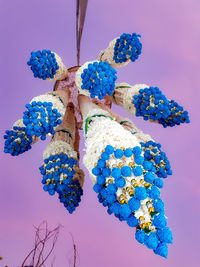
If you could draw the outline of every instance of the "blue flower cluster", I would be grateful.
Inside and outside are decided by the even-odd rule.
[[[173,100],[170,100],[169,103],[170,112],[170,116],[166,119],[161,118],[160,121],[165,128],[169,126],[172,127],[176,125],[180,125],[182,123],[190,123],[189,116],[188,117],[188,112],[183,110],[183,107],[181,106]]]
[[[169,102],[159,89],[158,87],[148,87],[150,88],[140,89],[138,95],[134,95],[133,104],[135,105],[136,111],[136,116],[143,116],[144,120],[148,120],[158,121],[160,124],[160,119],[166,119],[169,117],[170,113]]]
[[[45,50],[45,48],[43,51],[31,52],[31,56],[29,62],[28,60],[27,65],[31,66],[31,71],[32,69],[35,78],[40,78],[44,80],[45,80],[48,78],[54,78],[54,76],[59,68],[55,56],[55,54],[49,50]]]
[[[137,227],[136,239],[140,240],[139,234],[144,235],[145,240],[138,242],[143,243],[149,248],[154,249],[154,252],[162,256],[166,256],[166,250],[160,249],[166,241],[165,238],[161,239],[158,235],[158,228],[160,232],[165,231],[166,225],[166,219],[164,215],[164,205],[160,197],[159,183],[154,181],[159,180],[154,176],[155,168],[152,163],[142,156],[142,149],[138,146],[133,148],[119,149],[115,149],[112,145],[107,145],[105,149],[102,153],[96,165],[92,170],[92,174],[96,176],[96,183],[93,188],[96,193],[97,191],[99,202],[108,208],[108,214],[113,214],[121,221],[126,221],[130,227]],[[155,227],[155,231],[149,230],[148,226],[141,227],[140,217],[139,219],[135,216],[135,212],[140,208],[141,201],[148,197],[151,199],[152,203],[151,210],[149,210],[153,226]],[[126,158],[130,162],[130,157],[135,157],[130,164],[126,165],[122,164],[121,167],[117,167],[109,168],[107,164],[111,157],[117,159]],[[142,182],[138,182],[137,177],[143,176]],[[167,238],[172,241],[172,236]],[[125,193],[118,193],[120,192],[127,192]]]
[[[153,250],[155,254],[157,254],[163,257],[167,258],[168,252],[168,248],[167,244],[170,243],[172,244],[173,243],[173,239],[171,229],[165,226],[161,228],[158,228],[156,232],[153,232],[147,233],[143,230],[141,229],[137,229],[136,232],[135,237],[138,242],[147,246],[148,248]],[[163,218],[162,222],[162,224],[164,220]],[[159,216],[158,214],[157,218]]]
[[[40,172],[43,176],[42,182],[44,191],[47,191],[50,195],[54,195],[56,191],[59,196],[60,202],[64,204],[64,205],[71,214],[79,205],[83,191],[78,180],[73,180],[75,172],[74,167],[77,163],[77,160],[73,158],[69,158],[65,153],[59,153],[61,154],[52,155],[48,158],[44,160],[44,165],[39,168]]]
[[[84,89],[89,91],[90,93],[90,97],[95,99],[96,95],[100,100],[106,95],[112,95],[113,92],[115,88],[115,82],[117,78],[116,74],[116,70],[110,66],[108,62],[99,62],[97,61],[93,63],[89,63],[87,68],[84,69],[82,75],[81,73],[82,82],[81,89]]]
[[[162,93],[159,89],[158,87],[148,87],[150,88],[140,89],[138,95],[134,95],[133,99],[133,103],[136,109],[136,116],[143,116],[144,120],[150,120],[157,121],[165,127],[170,126],[180,125],[180,123],[185,123],[183,122],[189,123],[188,111],[183,111],[183,108],[177,104],[177,103],[172,100],[169,101]]]
[[[154,168],[155,168],[155,172],[159,178],[166,178],[167,176],[172,174],[170,163],[166,155],[167,154],[162,151],[161,150],[161,144],[153,141],[149,141],[145,143],[142,142],[140,143],[143,151],[144,153],[144,157],[147,161],[152,163]],[[163,184],[162,180],[158,179],[157,178],[154,182],[158,187],[162,188],[162,184]]]
[[[164,205],[163,201],[159,198],[157,198],[152,200],[153,207],[153,211],[149,211],[152,219],[152,224],[155,228],[155,230],[151,231],[147,228],[142,228],[139,224],[136,228],[136,230],[135,237],[138,242],[143,244],[147,246],[148,248],[153,250],[155,254],[157,254],[163,257],[167,258],[168,251],[168,247],[167,244],[169,243],[173,244],[173,239],[171,229],[167,227],[167,221],[165,216],[164,215]]]
[[[126,62],[129,60],[131,60],[133,62],[137,59],[141,53],[142,47],[142,43],[141,45],[140,38],[142,36],[135,34],[137,33],[129,34],[123,33],[116,41],[114,49],[114,54],[113,59],[114,59],[116,63],[121,63]]]
[[[76,181],[71,181],[68,185],[64,184],[61,192],[59,192],[59,199],[61,203],[63,203],[66,208],[70,214],[78,207],[81,200],[81,196],[83,195],[83,191],[78,180],[74,180]]]
[[[29,136],[33,136],[41,137],[41,141],[46,139],[46,134],[50,133],[53,134],[55,133],[54,128],[62,122],[60,118],[61,116],[57,109],[53,108],[53,106],[52,102],[39,102],[33,101],[32,103],[28,104],[26,104],[27,111],[24,112],[23,118],[23,122],[26,127],[26,134]]]
[[[27,135],[26,132],[26,127],[22,127],[14,126],[12,130],[8,130],[4,133],[6,133],[6,135],[4,135],[5,142],[4,147],[4,152],[7,153],[11,154],[13,156],[18,156],[18,155],[23,153],[28,150],[31,149],[32,137]]]

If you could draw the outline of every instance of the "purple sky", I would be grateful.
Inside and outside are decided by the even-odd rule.
[[[128,267],[137,266],[172,267],[199,266],[198,260],[200,231],[199,232],[200,211],[198,203],[200,203],[200,177],[198,168],[199,122],[199,88],[200,55],[199,51],[200,43],[200,0],[143,0],[137,1],[89,0],[87,15],[82,42],[81,63],[96,59],[99,51],[105,48],[111,40],[124,32],[130,33],[134,32],[142,34],[143,51],[138,61],[118,70],[118,81],[125,81],[131,84],[142,83],[160,87],[168,98],[173,98],[189,112],[191,123],[171,128],[164,129],[162,126],[143,121],[141,118],[133,118],[136,125],[146,133],[151,134],[154,139],[161,143],[171,163],[173,170],[173,175],[169,176],[161,193],[165,203],[168,224],[172,229],[175,243],[169,247],[169,255],[167,260],[156,255],[151,251],[137,242],[134,237],[135,230],[128,227],[111,216],[107,215],[106,209],[98,202],[96,194],[92,189],[92,184],[85,169],[84,195],[80,206],[73,215],[69,215],[56,197],[51,197],[42,190],[41,177],[38,168],[42,163],[42,153],[48,142],[38,142],[32,150],[18,157],[12,157],[2,152],[4,143],[2,137],[0,139],[1,156],[0,165],[1,169],[0,182],[0,254],[4,259],[1,264],[10,266],[19,266],[32,246],[34,234],[32,224],[38,225],[42,220],[47,220],[52,227],[59,223],[63,225],[62,235],[57,246],[55,267],[61,267],[68,266],[68,260],[71,254],[72,244],[69,232],[73,233],[79,255],[79,267],[119,267],[124,266]],[[47,48],[58,53],[68,67],[76,65],[75,34],[75,1],[65,0],[36,0],[32,1],[22,0],[0,0],[0,15],[1,57],[0,61],[1,81],[1,103],[0,107],[1,121],[0,137],[11,127],[14,121],[21,117],[26,103],[35,96],[52,90],[53,83],[46,82],[34,78],[26,63],[32,50]],[[132,118],[120,108],[114,107],[120,114]],[[82,156],[84,147],[82,139],[81,152]]]

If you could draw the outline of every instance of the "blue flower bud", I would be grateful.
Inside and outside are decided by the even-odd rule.
[[[142,150],[139,146],[135,146],[133,149],[133,153],[135,156],[139,156],[141,154]]]
[[[128,204],[125,204],[121,205],[121,206],[119,210],[119,214],[123,217],[121,218],[127,219],[130,214],[131,214],[131,210]]]
[[[135,237],[138,242],[142,244],[144,244],[145,236],[145,232],[142,230],[136,230]]]
[[[115,179],[115,183],[117,187],[123,188],[124,187],[126,183],[125,179],[121,177],[122,178],[119,178]]]
[[[123,157],[123,153],[122,149],[116,149],[114,152],[115,157],[118,159],[119,159]]]
[[[124,151],[124,156],[127,157],[131,157],[133,153],[131,148],[126,148]]]
[[[158,238],[159,238],[161,242],[167,243],[171,243],[172,245],[173,241],[172,232],[170,228],[166,227],[162,229],[158,229],[157,232]]]
[[[155,215],[153,219],[153,225],[156,227],[161,229],[165,227],[167,223],[166,220],[165,216],[162,214],[158,214],[160,215]]]
[[[147,183],[151,183],[152,184],[155,178],[155,176],[152,172],[148,172],[144,175],[144,179]]]
[[[102,175],[106,177],[109,177],[111,173],[111,169],[107,167],[104,167],[102,170]]]
[[[147,198],[147,193],[145,188],[143,187],[139,187],[139,186],[135,188],[134,194],[135,198],[137,198],[139,200],[143,200]]]
[[[156,199],[158,200],[153,200],[153,207],[156,209],[154,210],[160,213],[163,213],[164,211],[164,204],[162,200],[160,199]]]
[[[162,180],[159,178],[158,178],[154,180],[154,185],[160,188],[163,188],[163,180]]]
[[[109,145],[107,145],[105,149],[105,152],[108,154],[113,154],[114,150],[113,146]]]
[[[150,249],[151,249],[155,250],[157,247],[159,243],[159,241],[156,234],[152,232],[148,235],[145,235],[145,245]]]
[[[156,249],[155,251],[154,249],[155,254],[157,254],[163,257],[167,258],[168,252],[168,248],[166,243],[160,243]]]
[[[138,220],[135,216],[131,214],[127,219],[127,224],[131,227],[136,227],[138,224]]]
[[[137,166],[133,168],[133,174],[136,176],[141,176],[143,173],[143,169],[139,166]]]
[[[113,168],[111,173],[112,177],[116,178],[120,178],[121,176],[121,170],[118,168]]]
[[[134,197],[133,197],[129,199],[128,204],[132,211],[135,211],[139,209],[140,207],[140,201]]]
[[[101,172],[100,168],[96,167],[95,166],[92,170],[92,174],[96,176],[100,174]]]
[[[131,176],[131,168],[128,166],[123,166],[121,169],[121,175],[125,177],[127,177]]]

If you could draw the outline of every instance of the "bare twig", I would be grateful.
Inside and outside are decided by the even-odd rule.
[[[73,267],[76,267],[77,257],[77,250],[73,235],[71,234],[73,233],[70,233],[72,240],[73,246],[74,258],[73,263]]]
[[[51,233],[49,232],[48,231],[48,225],[46,221],[45,223],[45,236],[43,240],[40,240],[41,244],[42,242],[42,247],[39,254],[38,259],[36,266],[37,267],[39,266],[40,261],[41,257],[43,254],[43,252],[45,247],[45,243],[49,234]]]
[[[26,262],[33,252],[34,252],[35,248],[31,250],[25,258],[21,266],[22,267],[24,267]]]
[[[55,228],[53,230],[49,230],[47,222],[43,221],[38,227],[34,226],[35,230],[35,234],[34,247],[28,254],[25,258],[21,266],[21,267],[25,267],[30,256],[32,255],[31,265],[30,266],[38,267],[42,267],[49,257],[53,251],[55,247],[58,238],[61,225],[59,225]],[[52,245],[50,246],[50,250],[45,254],[46,248],[48,244],[52,239]]]
[[[52,230],[49,230],[48,225],[46,221],[43,221],[38,227],[34,226],[35,232],[34,247],[28,254],[25,258],[21,266],[22,267],[28,266],[31,267],[39,267],[46,266],[44,265],[51,255],[54,249],[58,239],[61,226],[62,225],[59,225]],[[77,248],[72,233],[70,233],[71,239],[72,237],[73,253],[73,258],[72,267],[76,267],[77,263],[78,255]],[[55,254],[50,264],[51,267],[53,267],[55,260]],[[29,259],[32,255],[31,262],[32,263],[27,264]]]
[[[33,254],[32,259],[31,265],[32,264],[33,266],[35,259],[35,257],[37,250],[38,245],[40,244],[39,239],[40,239],[39,236],[39,229],[41,225],[41,223],[39,227],[35,227],[34,225],[35,231],[36,229],[35,236],[35,244],[34,242],[35,245]]]
[[[44,264],[44,262],[48,259],[52,252],[56,244],[59,234],[59,232],[61,225],[59,225],[59,226],[55,228],[55,229],[51,231],[52,236],[48,238],[54,237],[53,238],[53,240],[51,248],[49,252],[40,265],[37,266],[40,267]]]

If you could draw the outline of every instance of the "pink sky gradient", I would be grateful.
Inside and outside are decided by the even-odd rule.
[[[0,266],[19,267],[25,256],[32,247],[34,235],[32,224],[37,225],[43,220],[47,220],[51,228],[60,222],[64,227],[56,249],[56,261],[54,266],[59,267],[68,266],[68,260],[72,252],[72,244],[69,232],[73,234],[78,250],[80,267],[131,267],[136,266],[145,267],[149,266],[156,267],[196,267],[200,265],[198,261],[200,233],[199,229],[200,211],[199,153],[199,117],[200,37],[200,0],[142,0],[138,1],[132,0],[115,1],[111,0],[89,0],[87,15],[82,42],[81,63],[96,59],[99,51],[105,48],[111,40],[124,32],[130,33],[134,32],[142,34],[143,51],[138,61],[118,70],[118,81],[125,81],[131,84],[142,83],[160,87],[167,97],[174,99],[189,112],[191,123],[171,128],[164,129],[162,126],[143,121],[141,118],[133,118],[137,126],[161,143],[171,163],[173,170],[173,175],[168,177],[160,194],[164,200],[168,219],[168,224],[172,229],[175,243],[169,247],[169,255],[167,260],[156,255],[151,251],[137,242],[134,237],[135,229],[131,229],[125,224],[108,215],[105,208],[98,202],[86,169],[82,166],[86,174],[84,188],[84,193],[80,207],[70,216],[56,197],[51,197],[43,191],[38,167],[42,165],[42,153],[49,140],[35,144],[32,150],[18,157],[13,157],[3,153],[4,142],[2,137],[6,129],[10,129],[14,121],[21,117],[26,103],[35,96],[52,90],[53,83],[47,82],[34,78],[26,63],[31,51],[47,48],[58,53],[68,67],[76,65],[75,34],[75,0],[28,0],[0,0],[0,15],[1,57],[0,61],[1,81],[1,101],[0,110],[1,118],[0,141],[1,155],[0,166],[1,170],[0,181],[0,256],[5,257]],[[114,110],[127,117],[132,117],[118,107],[114,106]],[[81,155],[84,155],[84,146],[82,138]]]

